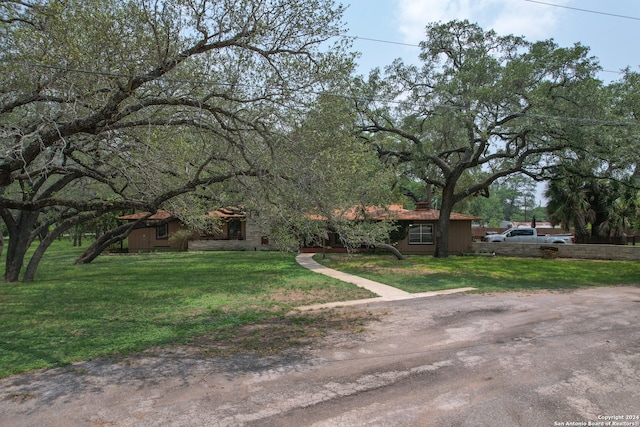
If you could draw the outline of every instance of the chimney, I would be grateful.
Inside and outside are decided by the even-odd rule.
[[[431,202],[427,200],[423,201],[420,201],[415,203],[415,210],[430,210],[431,208]]]
[[[425,186],[426,195],[424,200],[416,202],[416,210],[431,210],[432,206],[431,205],[432,196],[433,192],[433,187],[430,183]]]

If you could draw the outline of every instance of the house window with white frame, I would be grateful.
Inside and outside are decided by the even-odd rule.
[[[413,224],[409,226],[409,244],[434,244],[433,235],[433,224]]]

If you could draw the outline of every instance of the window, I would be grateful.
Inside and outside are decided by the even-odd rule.
[[[533,230],[531,229],[515,229],[517,230],[513,230],[510,234],[511,237],[520,236],[532,236],[533,234]]]
[[[159,240],[164,240],[168,239],[168,235],[169,233],[168,228],[168,224],[166,224],[156,227],[156,239]]]
[[[433,224],[414,224],[409,226],[409,244],[433,244]]]
[[[242,238],[241,229],[242,231],[241,221],[239,220],[233,219],[235,220],[230,220],[227,225],[228,229],[228,238],[231,240],[241,240]]]

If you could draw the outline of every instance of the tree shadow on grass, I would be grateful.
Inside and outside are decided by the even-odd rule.
[[[315,363],[309,355],[308,348],[330,334],[356,334],[363,331],[367,323],[379,319],[380,313],[346,307],[344,308],[307,313],[296,313],[269,318],[257,323],[237,327],[191,339],[185,345],[155,347],[127,355],[114,355],[71,364],[62,367],[39,370],[9,377],[0,380],[0,401],[4,400],[16,402],[26,406],[49,405],[60,399],[75,399],[87,393],[98,395],[104,392],[107,387],[125,384],[130,388],[142,388],[170,380],[189,385],[195,378],[222,372],[230,379],[240,374],[251,372],[256,373],[277,368],[279,372],[296,371]],[[39,350],[36,355],[51,363],[61,362]],[[33,349],[15,347],[12,351],[29,353],[30,358],[34,356]]]

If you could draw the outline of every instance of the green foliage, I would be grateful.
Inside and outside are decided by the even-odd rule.
[[[0,151],[0,213],[9,228],[11,250],[5,280],[14,282],[20,272],[27,243],[43,230],[59,233],[109,212],[130,209],[153,211],[161,207],[178,213],[187,222],[195,223],[203,213],[240,200],[237,196],[255,185],[249,181],[286,173],[280,162],[299,160],[288,153],[302,153],[301,158],[313,159],[302,151],[310,147],[292,138],[294,124],[323,89],[347,81],[354,64],[346,42],[336,36],[344,31],[341,18],[344,8],[330,0],[279,0],[197,1],[168,0],[153,2],[138,0],[44,0],[29,2],[0,1]],[[350,147],[334,144],[329,152],[339,160],[350,156]],[[82,259],[88,260],[105,245],[96,245]],[[40,249],[44,252],[51,239],[42,239]],[[306,167],[321,168],[320,158]],[[30,260],[33,269],[37,266],[37,257]],[[257,207],[269,205],[263,200]],[[297,178],[285,175],[282,180]]]
[[[497,195],[491,193],[490,197],[473,197],[475,198],[465,200],[467,207],[465,208],[461,206],[460,211],[481,218],[481,224],[487,227],[499,227],[501,222],[505,220],[504,212],[503,208],[502,201]]]
[[[547,221],[546,209],[541,207],[534,207],[536,183],[525,175],[512,175],[492,183],[487,190],[488,197],[476,196],[461,201],[457,207],[460,212],[480,217],[483,225],[490,227],[500,227],[501,221],[508,221],[529,222],[534,215],[538,221]]]
[[[531,43],[519,37],[499,35],[466,21],[428,24],[420,56],[421,66],[405,65],[399,59],[387,68],[384,78],[378,70],[371,73],[368,80],[360,83],[357,102],[360,113],[362,133],[376,148],[382,160],[410,182],[419,180],[440,190],[441,211],[435,255],[447,257],[448,216],[455,205],[471,196],[486,194],[491,184],[507,176],[520,173],[541,179],[548,175],[547,167],[568,148],[587,149],[581,138],[589,129],[585,126],[600,110],[600,82],[593,77],[599,68],[594,58],[588,56],[588,48],[577,44],[568,48],[560,47],[551,40]]]
[[[248,190],[243,202],[247,207],[260,213],[256,219],[273,242],[283,248],[297,250],[301,241],[320,243],[327,230],[338,233],[344,244],[349,247],[374,244],[385,241],[392,225],[385,221],[369,222],[353,221],[353,214],[363,210],[368,206],[386,206],[391,199],[391,173],[382,169],[374,150],[356,137],[354,130],[355,116],[346,99],[332,95],[322,95],[309,106],[309,111],[298,117],[292,117],[284,123],[290,127],[290,131],[272,148],[278,152],[278,157],[272,161],[270,172],[253,181],[243,180]]]
[[[619,235],[639,222],[638,199],[640,187],[637,151],[640,146],[640,127],[638,123],[638,75],[628,70],[620,80],[600,88],[592,88],[591,93],[592,102],[588,109],[597,113],[598,122],[591,126],[584,126],[572,135],[578,143],[564,152],[556,164],[549,168],[551,180],[548,185],[546,194],[549,199],[549,214],[552,221],[566,228],[574,227],[578,236],[598,235],[602,236]]]
[[[583,177],[577,176],[569,176],[550,182],[547,188],[546,195],[549,199],[548,209],[550,218],[555,224],[559,224],[564,228],[574,227],[577,236],[619,236],[636,225],[640,214],[640,209],[638,187],[628,179],[622,182],[612,179],[598,178],[594,171],[583,170]],[[584,167],[588,164],[584,162],[579,165],[573,162],[574,167]]]

